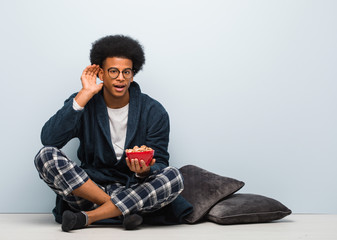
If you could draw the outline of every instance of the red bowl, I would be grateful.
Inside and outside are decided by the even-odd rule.
[[[154,155],[154,150],[150,151],[138,152],[126,152],[126,156],[130,159],[128,160],[135,159],[137,158],[140,162],[140,160],[143,160],[147,166],[150,164],[152,159]]]

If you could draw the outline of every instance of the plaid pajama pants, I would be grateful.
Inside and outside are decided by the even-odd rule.
[[[133,213],[151,212],[160,209],[174,200],[183,190],[183,180],[179,170],[173,167],[168,167],[148,177],[141,183],[134,184],[127,188],[123,185],[119,183],[115,183],[104,186],[96,184],[111,197],[111,201],[117,206],[124,216]],[[54,192],[62,197],[74,211],[87,211],[95,209],[98,205],[70,193],[74,190],[86,182],[89,178],[86,172],[82,169],[74,162],[67,158],[62,151],[54,147],[43,147],[35,157],[35,165],[39,173],[39,175]]]

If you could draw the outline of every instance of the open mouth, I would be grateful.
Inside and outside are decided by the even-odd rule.
[[[119,91],[123,91],[126,86],[122,84],[116,84],[114,85],[113,85],[116,90]]]

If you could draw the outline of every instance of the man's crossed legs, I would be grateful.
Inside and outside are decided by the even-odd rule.
[[[55,147],[43,147],[35,157],[35,164],[40,176],[55,193],[61,196],[66,201],[73,211],[67,211],[63,212],[62,225],[63,232],[68,230],[82,228],[94,222],[101,220],[123,215],[124,219],[123,225],[127,229],[134,229],[142,223],[142,217],[136,213],[156,211],[173,201],[183,190],[183,181],[179,170],[173,167],[168,167],[146,178],[142,183],[133,185],[128,188],[119,183],[101,186],[93,182],[88,176],[86,172],[66,157],[64,153]]]

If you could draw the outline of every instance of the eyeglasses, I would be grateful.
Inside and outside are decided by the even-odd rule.
[[[113,67],[106,70],[108,71],[108,75],[109,75],[111,79],[117,79],[120,74],[120,73],[119,69]],[[122,71],[122,73],[123,77],[128,80],[132,78],[134,74],[134,72],[131,68],[127,68]]]

